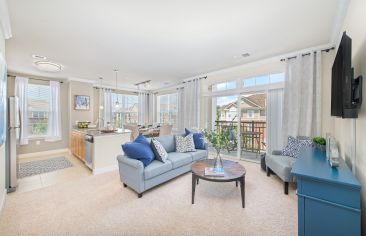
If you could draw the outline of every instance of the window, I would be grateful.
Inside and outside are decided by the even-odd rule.
[[[284,80],[284,73],[277,73],[275,74],[270,74],[252,77],[248,78],[243,80],[243,85],[244,87],[248,87],[264,85],[270,84],[283,82]]]
[[[212,91],[221,91],[235,89],[236,87],[236,82],[234,79],[233,81],[229,81],[221,83],[215,84],[212,86]]]
[[[27,93],[28,97],[28,134],[30,138],[44,137],[47,133],[48,119],[49,104],[50,94],[50,90],[48,85],[28,84],[28,89]]]
[[[178,94],[176,93],[172,93],[174,94],[169,94],[157,96],[157,107],[158,123],[163,124],[172,124],[174,128],[177,128],[177,123],[178,103]]]
[[[253,110],[247,110],[247,118],[254,118],[254,115],[255,111]]]
[[[112,93],[111,99],[112,105],[112,116],[116,127],[122,128],[125,123],[138,123],[138,96],[136,95],[128,95],[122,94]],[[115,105],[118,100],[119,107]]]

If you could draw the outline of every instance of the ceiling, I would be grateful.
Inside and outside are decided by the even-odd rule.
[[[115,85],[113,69],[119,68],[119,87],[134,88],[133,84],[152,79],[152,90],[168,84],[175,84],[187,78],[307,48],[330,43],[340,17],[341,7],[347,1],[337,0],[242,0],[238,1],[192,0],[179,1],[173,0],[133,0],[128,1],[110,0],[31,0],[8,0],[8,5],[13,37],[6,41],[7,60],[10,71],[35,75],[62,78],[78,78],[97,82],[99,77],[103,77],[106,84]],[[64,68],[61,72],[55,73],[40,72],[33,64],[32,54],[44,55],[51,60],[62,64]],[[244,53],[250,53],[249,57],[243,58],[239,56]]]

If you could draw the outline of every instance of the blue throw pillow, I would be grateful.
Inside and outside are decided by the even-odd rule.
[[[129,157],[140,161],[143,163],[144,167],[148,166],[154,159],[154,154],[150,146],[151,145],[148,145],[136,142],[131,142],[133,143],[127,143],[122,145],[122,148],[125,154]]]
[[[193,133],[193,137],[194,142],[195,146],[195,149],[198,149],[205,150],[205,144],[204,137],[203,133],[199,133],[201,132],[197,133]],[[185,136],[189,135],[189,134],[193,132],[189,131],[186,127],[185,129]]]
[[[150,143],[142,134],[138,134],[140,135],[134,140],[135,143],[139,143],[147,145],[150,145]]]

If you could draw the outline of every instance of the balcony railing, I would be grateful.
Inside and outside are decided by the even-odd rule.
[[[241,147],[242,151],[250,151],[257,152],[266,150],[265,139],[266,141],[266,121],[257,121],[254,120],[250,121],[240,121],[240,131]],[[228,129],[232,129],[237,132],[238,121],[215,121],[215,125],[218,130],[224,131]]]

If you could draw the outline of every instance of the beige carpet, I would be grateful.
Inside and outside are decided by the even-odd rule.
[[[29,192],[11,194],[7,196],[6,203],[0,218],[0,235],[146,235],[297,235],[297,210],[295,190],[291,185],[289,196],[284,195],[282,182],[275,176],[267,177],[264,172],[260,171],[258,164],[243,162],[247,170],[246,185],[246,209],[241,208],[240,188],[236,188],[234,183],[212,183],[201,180],[196,189],[195,205],[191,205],[191,174],[186,174],[145,193],[142,199],[138,199],[135,193],[128,188],[123,188],[117,172],[94,176],[85,177],[71,183],[60,184]]]

